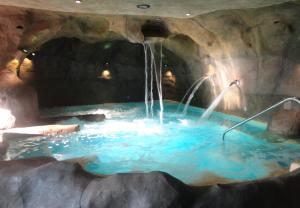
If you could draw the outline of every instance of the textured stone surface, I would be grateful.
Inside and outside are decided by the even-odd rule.
[[[8,139],[12,139],[25,138],[41,136],[54,135],[59,135],[66,134],[78,131],[80,130],[80,126],[78,125],[46,125],[42,126],[34,126],[22,128],[14,128],[6,130],[4,130],[0,133],[3,133],[3,138]]]
[[[110,102],[117,102],[140,101],[144,100],[144,50],[142,44],[133,44],[126,41],[107,41],[90,44],[85,43],[77,39],[71,39],[63,38],[51,41],[43,45],[37,55],[33,59],[35,66],[35,78],[34,85],[38,92],[40,105],[45,107],[69,105],[74,105]],[[177,77],[177,82],[185,84],[186,80],[189,78],[189,74],[183,73],[188,69],[187,64],[168,49],[164,48],[164,62],[168,67],[172,68]],[[164,91],[164,97],[177,99],[180,97],[176,91]],[[109,63],[108,68],[111,78],[108,80],[101,77],[103,70],[106,69],[105,62]],[[176,89],[177,86],[174,82],[173,89]],[[21,70],[21,77],[25,74]]]
[[[276,208],[294,208],[298,207],[298,196],[300,192],[300,171],[297,170],[283,176],[259,181],[232,184],[207,186],[203,187],[194,187],[186,185],[169,175],[161,172],[123,174],[119,174],[103,177],[92,175],[87,173],[77,164],[65,162],[57,162],[50,158],[37,158],[17,161],[0,161],[0,201],[1,207],[13,208],[50,207],[54,208],[63,207],[102,208],[106,207],[123,208],[153,208],[160,207],[171,208],[178,207],[191,208],[195,207],[226,208],[244,208],[248,207],[265,208],[269,207]]]
[[[30,124],[36,120],[38,116],[38,108],[37,95],[35,89],[25,83],[17,78],[13,72],[5,70],[1,70],[0,73],[0,97],[2,101],[0,104],[0,108],[4,108],[10,110],[13,115],[15,116],[16,120],[16,125],[20,126]]]
[[[138,0],[89,0],[87,1],[83,0],[83,3],[79,5],[74,3],[74,1],[48,0],[49,1],[38,0],[40,1],[32,0],[1,0],[0,5],[7,5],[38,9],[69,12],[75,12],[114,15],[143,15],[154,16],[179,17],[186,17],[185,13],[189,13],[193,16],[218,10],[233,9],[258,8],[259,7],[267,6],[284,2],[288,2],[288,0],[254,0],[250,1],[234,0],[230,1],[218,0],[209,1],[201,0],[152,0],[149,2],[142,2]],[[136,4],[149,3],[152,8],[145,10],[136,8]]]
[[[256,9],[230,10],[219,11],[187,19],[163,18],[140,16],[76,14],[20,9],[5,7],[1,8],[1,38],[6,44],[1,45],[1,66],[5,67],[10,59],[19,61],[21,65],[21,78],[25,81],[35,82],[36,76],[34,61],[31,71],[21,63],[25,55],[17,51],[18,47],[37,52],[56,38],[76,38],[88,43],[111,41],[117,43],[117,40],[124,39],[134,43],[141,43],[144,39],[141,29],[142,25],[149,20],[164,22],[171,35],[163,42],[164,47],[176,55],[172,57],[171,61],[179,56],[188,67],[173,66],[174,71],[178,68],[176,75],[176,86],[175,90],[168,85],[165,90],[170,93],[175,91],[182,95],[192,82],[209,72],[215,72],[215,90],[211,84],[206,84],[195,96],[195,104],[205,107],[210,103],[213,98],[233,80],[240,79],[242,91],[248,104],[248,111],[245,117],[261,110],[286,96],[299,96],[300,80],[299,55],[300,7],[299,3],[287,3],[279,5]],[[125,101],[129,91],[132,94],[134,88],[137,93],[128,95],[138,101],[143,95],[142,89],[143,71],[140,67],[143,63],[143,51],[138,48],[140,55],[122,47],[116,50],[117,57],[126,55],[126,59],[121,61],[120,58],[113,59],[114,64],[120,66],[112,68],[125,68],[120,75],[120,86],[109,80],[104,83],[99,82],[89,89],[84,86],[92,86],[89,79],[64,86],[64,82],[51,85],[45,83],[45,89],[49,88],[49,97],[62,88],[74,87],[74,89],[68,88],[70,93],[79,91],[77,103],[96,102]],[[62,67],[55,63],[49,63],[54,72],[58,74],[64,74],[69,69],[78,71],[77,75],[87,76],[93,74],[97,61],[89,65],[88,60],[96,60],[96,54],[90,54],[83,50],[83,54],[74,57],[74,53],[60,54],[61,66],[64,59],[75,62],[69,67]],[[231,90],[225,97],[219,108],[221,110],[234,110],[235,112],[243,107],[243,101],[238,90]],[[139,72],[140,79],[135,78],[136,82],[127,82],[128,75],[134,71]],[[65,100],[62,104],[68,102],[72,104],[74,97],[57,97],[57,101]],[[40,95],[46,103],[47,94],[44,90]],[[82,70],[79,74],[79,69],[83,69],[84,64],[88,70],[86,75]],[[130,65],[134,59],[138,59],[139,65]],[[180,79],[178,74],[188,74],[185,79]],[[49,62],[40,62],[46,68]],[[19,25],[23,26],[22,30],[15,28]],[[77,59],[82,55],[81,65]],[[91,99],[99,97],[102,99]],[[129,87],[124,87],[127,83]],[[124,89],[123,93],[120,89]]]
[[[1,161],[4,157],[5,158],[7,150],[9,146],[8,142],[2,138],[2,136],[0,133],[0,159]]]
[[[290,110],[281,110],[277,112],[273,115],[269,125],[269,131],[285,136],[292,137],[300,138],[300,109],[294,109]]]

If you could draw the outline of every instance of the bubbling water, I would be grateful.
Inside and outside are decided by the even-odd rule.
[[[231,132],[225,146],[222,140],[222,134],[226,129],[224,122],[232,124],[240,122],[241,118],[220,113],[213,113],[210,119],[198,124],[198,114],[202,113],[203,109],[191,106],[185,116],[173,113],[177,107],[177,103],[164,100],[164,125],[161,125],[158,117],[151,119],[145,119],[144,103],[123,103],[59,108],[53,111],[48,111],[48,115],[55,115],[63,112],[75,115],[79,112],[89,113],[102,111],[111,116],[101,122],[87,122],[76,119],[65,120],[63,124],[80,124],[81,131],[63,135],[53,135],[46,137],[38,137],[16,140],[10,140],[7,159],[16,159],[46,156],[54,157],[59,160],[64,160],[78,158],[88,158],[83,166],[87,171],[98,174],[111,174],[125,172],[135,172],[164,171],[176,177],[186,183],[197,183],[205,178],[208,172],[221,178],[232,180],[250,180],[264,178],[289,166],[292,161],[300,158],[300,146],[297,141],[274,137],[265,133],[267,125],[256,121],[252,121]],[[160,110],[159,101],[154,101],[154,110]]]

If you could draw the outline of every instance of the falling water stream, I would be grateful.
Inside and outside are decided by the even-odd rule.
[[[146,116],[148,119],[149,115],[149,104],[148,87],[148,57],[147,59],[148,55],[148,45],[147,45],[143,43],[145,58],[145,106]]]
[[[186,92],[182,99],[181,100],[179,104],[176,112],[178,113],[180,109],[181,105],[182,104],[183,104],[185,99],[193,88],[197,85],[197,83],[201,81],[203,78],[202,76],[201,78],[200,78],[194,82],[191,86]]]
[[[159,118],[160,116],[160,123],[163,124],[163,112],[164,108],[163,105],[162,84],[162,43],[160,40],[159,45],[159,53],[160,57],[159,64],[156,63],[155,52],[156,52],[155,48],[156,44],[155,42],[146,42],[143,44],[144,48],[145,56],[145,100],[146,116],[149,117],[149,113],[152,118],[153,118],[153,108],[154,98],[153,91],[154,77],[155,79],[158,95],[160,107]],[[148,50],[150,51],[150,62],[149,61]],[[149,76],[150,78],[150,90],[148,84],[149,80]],[[148,63],[150,63],[150,72],[149,71]],[[150,107],[149,104],[149,98],[150,100]],[[159,70],[158,72],[158,68],[159,66]]]
[[[212,113],[218,105],[223,98],[226,93],[232,88],[235,87],[240,87],[238,86],[239,84],[238,80],[237,80],[233,82],[229,85],[229,86],[223,89],[222,91],[216,98],[209,107],[210,108],[207,108],[205,112],[202,114],[201,119],[205,119],[209,118]]]
[[[187,112],[187,108],[188,110],[189,105],[192,100],[194,96],[194,95],[199,88],[204,82],[206,80],[210,78],[210,76],[204,76],[206,77],[201,77],[203,78],[199,79],[198,83],[194,88],[189,97],[185,105],[183,110],[183,114],[186,114]]]

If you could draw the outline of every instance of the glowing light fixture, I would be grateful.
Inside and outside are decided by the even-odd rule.
[[[148,4],[140,4],[136,5],[137,8],[142,9],[149,9],[150,7],[150,5]]]
[[[100,78],[109,80],[110,78],[111,80],[111,74],[109,70],[109,64],[107,63],[106,62],[103,70],[102,70]]]
[[[36,55],[36,53],[34,52],[30,52],[26,57],[27,59],[32,60]]]
[[[75,3],[80,4],[82,3],[82,0],[75,0]]]
[[[191,16],[191,14],[189,13],[184,14],[187,16]]]
[[[109,79],[111,78],[111,75],[109,70],[103,70],[101,76],[102,78]]]
[[[168,70],[165,74],[166,77],[172,77],[173,75],[171,71],[172,70]]]
[[[239,86],[240,85],[240,81],[238,80],[233,80],[235,81],[231,82],[229,86],[233,86],[234,85]]]

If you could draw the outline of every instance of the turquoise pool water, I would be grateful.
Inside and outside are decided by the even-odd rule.
[[[265,134],[266,124],[252,121],[244,126],[227,134],[225,143],[222,142],[222,134],[228,127],[240,121],[241,118],[215,112],[210,119],[198,122],[203,109],[193,107],[189,108],[188,114],[184,116],[176,112],[178,103],[165,101],[164,125],[160,125],[158,117],[154,119],[144,119],[144,103],[109,104],[59,108],[45,110],[44,115],[51,116],[68,114],[69,115],[102,112],[106,114],[107,118],[104,122],[83,122],[74,118],[60,122],[66,124],[79,123],[82,131],[75,133],[48,137],[30,138],[25,140],[11,141],[8,155],[9,159],[20,158],[27,158],[37,156],[52,156],[60,160],[84,157],[92,158],[85,163],[85,169],[93,173],[110,174],[124,172],[145,172],[157,170],[169,173],[187,183],[197,183],[209,175],[215,175],[222,178],[233,180],[249,180],[267,177],[272,173],[288,167],[292,161],[300,158],[300,145],[294,140],[289,140]],[[158,112],[159,106],[155,102],[155,111]]]

